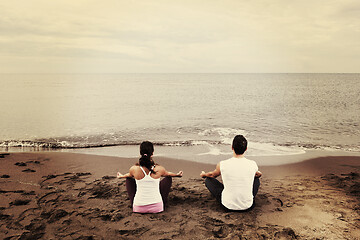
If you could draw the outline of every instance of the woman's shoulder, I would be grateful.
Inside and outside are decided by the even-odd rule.
[[[162,171],[166,169],[163,167],[163,166],[156,164],[154,168],[155,171]]]
[[[134,165],[130,167],[130,171],[135,171],[140,169],[140,166],[138,165]]]

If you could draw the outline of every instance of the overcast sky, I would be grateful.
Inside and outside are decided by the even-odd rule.
[[[0,0],[0,72],[7,73],[110,73],[133,72],[360,72],[360,0],[355,0],[188,0],[140,0],[136,1],[112,0],[95,1],[91,0]]]

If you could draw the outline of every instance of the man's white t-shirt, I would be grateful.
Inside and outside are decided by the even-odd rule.
[[[224,186],[224,189],[222,193],[222,204],[227,208],[233,210],[243,210],[247,209],[251,207],[253,203],[253,185],[255,174],[258,170],[258,167],[255,161],[249,160],[244,157],[237,158],[233,157],[231,158],[220,162],[220,169]]]

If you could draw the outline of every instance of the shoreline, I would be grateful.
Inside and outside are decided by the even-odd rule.
[[[356,152],[333,149],[328,150],[320,149],[300,150],[295,153],[279,154],[256,155],[246,152],[245,156],[249,159],[256,161],[259,166],[276,166],[296,163],[305,161],[309,159],[320,157],[347,156],[360,156],[360,152]],[[204,153],[206,146],[191,146],[193,147],[185,146],[180,147],[178,146],[155,146],[154,158],[163,158],[184,161],[194,162],[204,164],[217,164],[218,162],[232,157],[232,152],[226,152]],[[122,146],[118,146],[86,148],[56,149],[52,149],[48,150],[44,149],[13,147],[4,152],[4,148],[0,148],[0,152],[15,153],[73,153],[80,154],[95,155],[100,157],[104,156],[111,157],[117,157],[129,159],[130,158],[137,160],[139,158],[138,153],[139,149],[139,145],[126,145]]]
[[[319,157],[300,162],[275,166],[258,166],[263,173],[259,192],[255,199],[256,204],[253,210],[244,213],[232,212],[224,212],[208,191],[199,177],[200,171],[214,170],[215,165],[158,157],[154,157],[155,162],[165,166],[167,170],[175,172],[184,170],[184,178],[174,178],[168,206],[162,214],[140,214],[132,213],[127,196],[124,181],[115,178],[117,170],[124,173],[136,162],[138,158],[125,158],[73,153],[49,152],[33,152],[31,153],[11,153],[0,156],[0,196],[0,238],[18,239],[18,237],[36,239],[131,239],[148,238],[156,236],[160,239],[236,239],[240,236],[250,239],[358,239],[360,235],[360,179],[360,156],[343,156]]]

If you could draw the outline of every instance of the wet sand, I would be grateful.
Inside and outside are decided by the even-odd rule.
[[[173,172],[184,170],[184,178],[174,178],[168,205],[163,213],[155,214],[137,214],[132,212],[125,188],[125,181],[116,179],[116,171],[126,173],[130,166],[138,160],[132,159],[69,153],[22,153],[0,154],[0,239],[215,239],[219,238],[226,239],[360,239],[360,157],[339,156],[317,158],[298,163],[278,166],[265,166],[259,168],[263,173],[260,189],[256,199],[256,206],[249,212],[225,212],[210,194],[204,185],[203,180],[198,177],[201,170],[213,170],[214,165],[156,157],[155,161]]]

